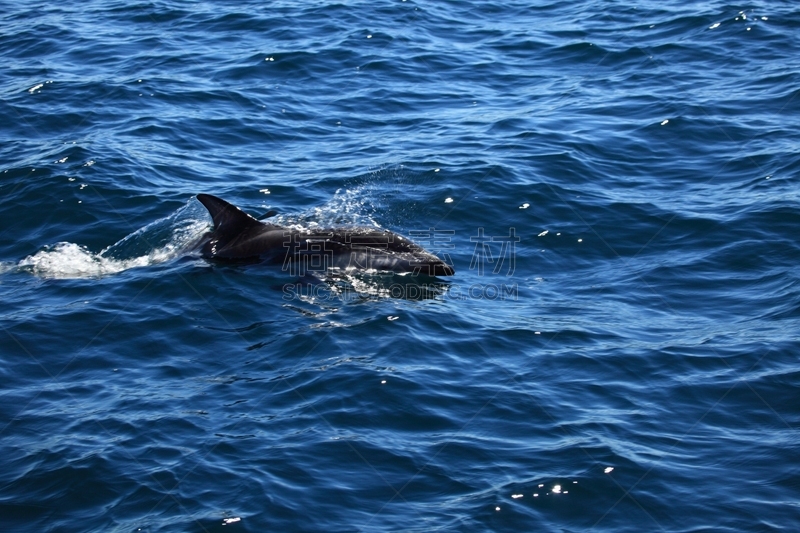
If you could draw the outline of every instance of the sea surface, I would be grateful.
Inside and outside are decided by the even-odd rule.
[[[0,2],[0,461],[0,530],[11,532],[204,532],[324,531],[795,532],[800,526],[800,4],[793,1],[541,1],[468,2],[407,0],[234,2],[136,1],[34,2]],[[454,265],[455,276],[435,280],[362,271],[302,279],[278,265],[213,263],[200,256],[195,244],[213,225],[196,194],[219,195],[257,217],[275,209],[277,224],[302,228],[366,225],[405,235]]]

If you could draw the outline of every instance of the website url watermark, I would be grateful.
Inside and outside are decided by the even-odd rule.
[[[335,301],[340,302],[361,297],[369,297],[413,300],[432,299],[461,301],[466,300],[513,301],[519,300],[519,287],[517,283],[509,284],[477,284],[463,285],[455,283],[427,284],[403,283],[394,283],[387,285],[369,286],[365,288],[358,288],[351,286],[330,285],[321,283],[313,284],[299,282],[283,286],[283,299],[287,301],[297,299],[311,300],[319,302]]]

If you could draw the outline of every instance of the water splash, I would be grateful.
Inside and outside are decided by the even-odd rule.
[[[62,242],[47,246],[38,252],[20,261],[17,266],[19,270],[26,271],[43,278],[73,279],[78,278],[96,278],[116,274],[132,268],[148,266],[162,263],[184,255],[190,251],[210,225],[209,216],[193,198],[182,207],[167,217],[155,221],[139,229],[98,253],[94,253],[82,245],[66,242]]]
[[[280,215],[273,219],[274,223],[295,229],[303,230],[332,227],[352,226],[381,228],[381,227],[372,217],[373,208],[370,197],[366,194],[363,187],[338,189],[330,200],[322,206],[316,207],[304,212],[291,215]]]

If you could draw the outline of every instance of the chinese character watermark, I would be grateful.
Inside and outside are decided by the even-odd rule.
[[[303,276],[310,272],[324,273],[333,266],[334,251],[329,240],[324,238],[312,239],[305,238],[297,233],[286,231],[284,235],[284,246],[287,250],[284,259],[282,270],[293,276]]]
[[[455,230],[439,230],[432,227],[425,230],[412,230],[408,232],[413,241],[441,259],[448,265],[454,265],[448,250],[452,250],[456,246],[450,241],[455,234]]]
[[[430,269],[433,264],[437,269],[441,263],[431,261],[437,259],[450,267],[453,263],[451,254],[456,247],[453,242],[456,231],[432,228],[408,231],[408,238],[390,232],[362,229],[353,231],[321,232],[311,236],[294,231],[284,232],[284,245],[286,252],[283,262],[283,270],[291,275],[301,277],[311,273],[325,280],[332,274],[334,279],[339,279],[337,287],[326,289],[324,284],[318,286],[288,285],[283,298],[308,297],[316,300],[339,299],[349,297],[348,280],[337,276],[350,271],[365,272],[371,276],[389,274],[415,274],[399,284],[397,277],[382,281],[377,279],[367,287],[368,295],[414,300],[432,298],[459,300],[517,300],[519,289],[517,283],[473,283],[467,286],[443,280],[441,285],[427,285],[424,277],[418,280],[416,275],[426,273],[430,276],[452,276],[454,271],[441,269],[434,275]],[[479,276],[490,273],[508,278],[513,276],[516,268],[517,245],[521,240],[514,227],[509,227],[504,235],[487,235],[483,227],[478,227],[477,234],[469,237],[474,246],[469,268]]]
[[[488,236],[484,235],[484,227],[478,227],[478,236],[471,236],[470,241],[475,243],[475,246],[469,269],[476,270],[479,276],[484,275],[484,269],[487,264],[492,266],[492,274],[500,274],[508,257],[508,264],[505,276],[512,276],[515,270],[516,258],[516,243],[520,242],[520,237],[516,235],[514,226],[509,228],[509,232],[507,236]],[[496,257],[492,252],[492,245],[489,243],[500,243],[500,249]]]

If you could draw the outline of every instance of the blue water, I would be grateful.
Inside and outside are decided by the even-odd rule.
[[[4,531],[76,532],[347,531],[797,531],[800,514],[800,8],[792,1],[708,2],[619,1],[462,3],[394,0],[374,2],[4,2],[0,12],[0,395],[0,528]],[[366,274],[307,285],[275,266],[211,264],[191,249],[212,222],[194,195],[213,193],[257,216],[275,208],[279,223],[298,226],[364,224],[400,232],[454,263],[457,275],[436,286]]]

